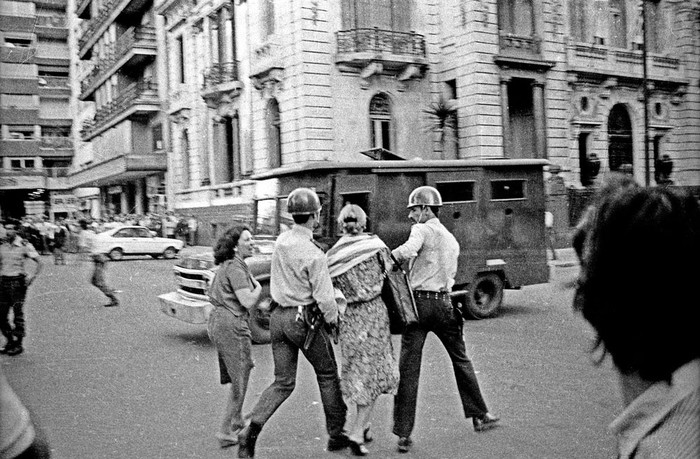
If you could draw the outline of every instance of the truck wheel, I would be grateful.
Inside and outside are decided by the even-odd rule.
[[[271,300],[269,292],[269,284],[260,282],[262,283],[262,289],[258,303],[250,310],[249,327],[251,331],[251,338],[254,344],[266,344],[271,342],[269,324],[270,326],[270,313],[269,308]]]
[[[482,273],[477,275],[474,281],[470,287],[469,301],[467,301],[466,310],[469,315],[475,319],[481,319],[490,317],[495,315],[502,304],[504,284],[502,279],[497,273]]]
[[[115,248],[110,251],[108,255],[110,259],[114,261],[118,261],[122,259],[123,257],[123,251],[119,248]]]

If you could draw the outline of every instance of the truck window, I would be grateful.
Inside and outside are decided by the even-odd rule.
[[[262,199],[257,201],[255,228],[256,234],[262,234],[275,235],[276,200],[273,198],[268,199]]]
[[[437,182],[436,187],[443,199],[444,204],[474,201],[474,181],[451,181],[449,182]]]
[[[491,183],[491,200],[502,200],[525,199],[525,180],[493,180]]]
[[[370,192],[359,192],[357,193],[341,193],[341,208],[336,211],[339,215],[341,209],[348,203],[357,205],[362,208],[365,212],[367,216],[367,225],[364,231],[371,232],[371,223],[369,202]],[[338,215],[335,215],[333,223],[337,222]]]

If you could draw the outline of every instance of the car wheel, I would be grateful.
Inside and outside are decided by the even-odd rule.
[[[173,247],[169,247],[164,250],[163,254],[162,254],[165,259],[171,259],[175,258],[177,254],[177,250]]]
[[[122,259],[123,257],[123,253],[122,249],[118,248],[115,248],[110,251],[108,255],[110,259],[114,261],[118,261]]]
[[[270,343],[271,339],[269,326],[270,322],[270,312],[269,310],[271,299],[269,292],[269,282],[262,282],[262,289],[258,303],[251,309],[249,319],[249,327],[251,331],[251,339],[256,344],[265,344]]]
[[[481,319],[494,316],[502,305],[504,293],[503,291],[504,287],[503,279],[496,273],[481,273],[476,276],[474,281],[470,287],[469,301],[466,302],[466,311],[473,319]]]

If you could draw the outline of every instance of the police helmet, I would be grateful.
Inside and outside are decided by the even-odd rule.
[[[321,205],[320,200],[316,192],[311,189],[302,187],[294,190],[290,193],[287,199],[287,209],[290,214],[295,215],[312,215],[321,210]]]
[[[413,190],[409,196],[407,208],[410,208],[416,206],[436,206],[438,207],[443,205],[441,196],[439,192],[436,188],[429,186],[422,186]]]

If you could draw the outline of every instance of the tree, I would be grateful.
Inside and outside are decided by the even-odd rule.
[[[438,100],[429,104],[428,108],[422,111],[426,114],[430,124],[426,127],[426,132],[434,132],[439,134],[439,144],[441,159],[445,159],[445,141],[448,136],[456,139],[457,123],[457,110],[451,101],[447,100],[442,95]]]

